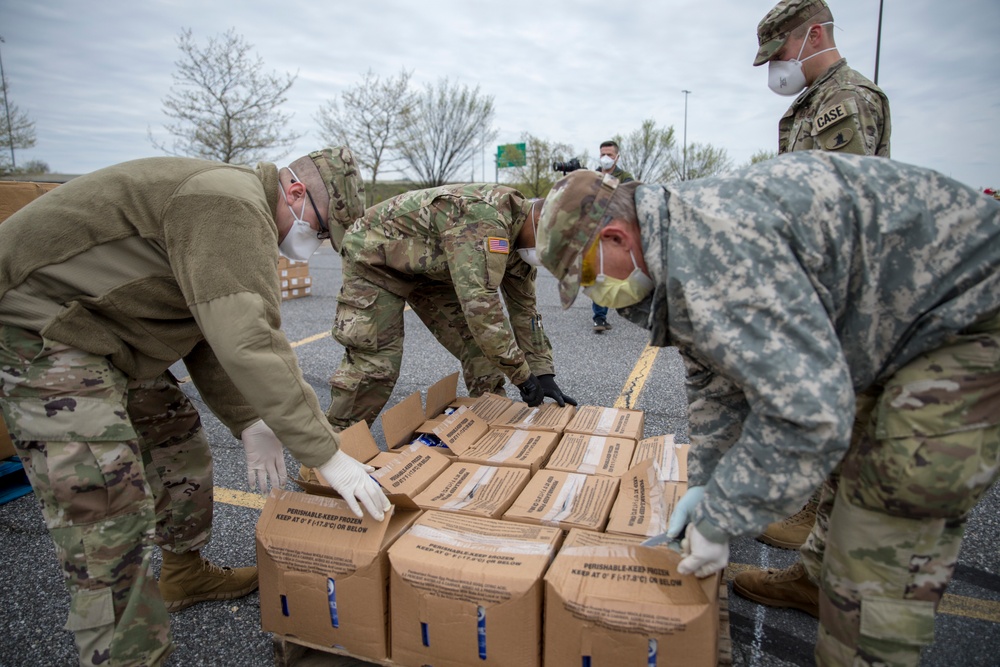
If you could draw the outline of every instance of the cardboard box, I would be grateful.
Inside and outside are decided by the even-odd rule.
[[[0,459],[5,459],[16,455],[16,450],[15,450],[10,436],[2,416],[0,416]]]
[[[615,438],[575,433],[565,433],[545,465],[545,469],[619,477],[627,471],[631,463],[635,446],[634,441],[626,438]]]
[[[433,509],[498,519],[511,505],[528,482],[530,475],[528,469],[480,465],[474,463],[454,462],[413,499],[420,509]]]
[[[649,665],[682,664],[686,667],[714,667],[718,664],[719,610],[719,575],[702,579],[677,573],[676,568],[682,556],[668,548],[631,545],[614,536],[571,531],[546,574],[544,660],[545,667],[579,667],[583,665]]]
[[[459,397],[454,400],[451,405],[457,408],[464,405],[488,424],[492,423],[505,411],[509,408],[513,401],[505,396],[501,396],[496,394],[488,393],[476,398],[468,397]]]
[[[488,423],[481,419],[469,408],[462,406],[443,418],[430,430],[453,454],[460,455],[486,434],[489,429]]]
[[[576,408],[568,404],[560,408],[556,403],[548,402],[533,408],[522,402],[514,402],[502,414],[490,423],[490,428],[510,428],[524,430],[538,430],[558,433],[562,433],[575,414]]]
[[[9,181],[0,181],[0,224],[17,211],[57,186],[57,183],[44,183]]]
[[[421,400],[421,395],[419,391],[413,393],[391,408],[384,411],[382,415],[383,430],[388,448],[391,450],[411,443],[418,430],[425,422],[442,414],[444,410],[456,397],[458,373],[454,373],[443,378],[427,389],[426,409]],[[431,429],[424,432],[432,432]]]
[[[295,269],[308,268],[308,261],[304,260],[293,260],[281,255],[279,255],[278,267],[279,271],[286,269]]]
[[[392,664],[443,667],[493,666],[541,667],[543,581],[542,577],[561,540],[561,532],[556,529],[429,511],[389,549],[390,572]]]
[[[311,294],[311,287],[301,287],[303,288],[286,289],[281,290],[281,297],[282,301],[306,297]]]
[[[418,508],[413,499],[450,465],[450,459],[435,448],[418,445],[407,446],[393,452],[381,452],[365,422],[361,421],[339,433],[341,450],[358,460],[378,468],[371,476],[379,483],[389,499],[395,506],[411,509]],[[315,469],[306,469],[301,478],[293,478],[294,482],[311,494],[327,496],[337,496],[335,491],[321,477]]]
[[[420,516],[418,511],[391,511],[381,523],[368,516],[358,520],[343,500],[288,491],[272,490],[259,518],[256,529],[257,561],[259,576],[261,625],[263,630],[325,647],[338,648],[374,659],[388,658],[388,584],[389,578],[388,547]]]
[[[606,532],[648,537],[666,532],[667,525],[677,503],[687,490],[687,482],[671,481],[664,476],[658,460],[648,459],[631,468],[622,478],[618,495],[610,514]]]
[[[533,476],[548,459],[559,439],[559,434],[540,431],[530,431],[511,429],[491,429],[457,457],[459,461],[501,466],[527,468]]]
[[[565,428],[566,432],[627,438],[637,441],[643,438],[644,422],[644,412],[637,410],[632,410],[621,408],[608,408],[596,406],[582,406],[577,411],[574,418]]]
[[[282,277],[280,280],[280,286],[282,290],[286,290],[294,288],[311,287],[311,277],[305,276],[307,277]]]
[[[301,279],[309,277],[309,269],[308,265],[301,265],[288,268],[279,268],[279,278],[283,281],[287,279]]]
[[[603,530],[618,489],[619,482],[618,478],[547,470],[543,468],[532,479],[503,516],[505,520],[554,526],[567,530],[575,527],[598,531]]]
[[[690,445],[676,443],[673,435],[661,435],[641,440],[637,444],[630,468],[646,460],[657,460],[660,464],[660,473],[666,480],[687,482],[687,461]]]

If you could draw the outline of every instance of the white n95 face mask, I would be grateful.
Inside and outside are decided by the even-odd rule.
[[[279,252],[288,259],[303,261],[307,261],[322,243],[323,239],[319,238],[318,234],[303,217],[306,203],[306,197],[302,198],[302,211],[297,215],[288,202],[284,189],[279,187],[286,204],[294,219],[292,224],[285,237],[279,245]]]
[[[807,40],[804,39],[797,58],[789,60],[771,60],[768,64],[768,87],[777,94],[785,96],[795,96],[805,89],[807,82],[801,64],[816,56],[829,51],[835,50],[834,46],[811,55],[799,61]],[[817,25],[832,25],[831,21]]]
[[[606,171],[612,168],[615,163],[615,159],[607,155],[602,155],[599,159],[599,163],[602,170]]]

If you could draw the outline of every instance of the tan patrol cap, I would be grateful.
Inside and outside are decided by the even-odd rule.
[[[582,260],[583,255],[602,227],[608,222],[606,212],[619,184],[618,180],[611,175],[587,170],[577,170],[560,179],[553,187],[546,199],[541,212],[536,233],[536,248],[540,261],[559,281],[559,291],[563,308],[568,308],[576,298],[579,289]]]
[[[768,62],[784,45],[791,31],[804,24],[821,11],[829,8],[824,0],[782,0],[768,12],[758,25],[757,32],[759,47],[753,65],[758,66]]]

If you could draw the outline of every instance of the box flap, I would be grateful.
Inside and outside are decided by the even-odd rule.
[[[398,404],[384,411],[382,415],[382,425],[387,445],[391,450],[410,443],[415,429],[426,419],[421,401],[420,392],[414,392]]]
[[[543,469],[536,474],[504,515],[505,520],[525,521],[569,528],[575,526],[596,530],[603,529],[618,489],[619,479],[605,476],[588,475]]]
[[[412,444],[401,449],[382,467],[371,475],[382,487],[393,504],[403,507],[417,508],[412,499],[451,464],[451,459],[434,448],[418,444]]]
[[[637,441],[643,437],[644,423],[644,413],[639,410],[633,410],[622,408],[609,408],[597,406],[581,406],[577,411],[575,416],[564,429],[568,432],[583,433],[604,436],[613,436],[629,438]]]
[[[687,489],[687,484],[683,482],[669,482],[661,479],[659,460],[647,459],[630,469],[622,478],[618,496],[612,508],[606,531],[648,537],[661,534],[666,531],[669,519],[676,505]]]
[[[425,416],[428,420],[442,413],[445,408],[456,398],[457,383],[459,374],[457,372],[443,378],[428,388],[427,393]]]
[[[468,449],[481,437],[488,431],[489,425],[468,408],[461,406],[453,413],[444,418],[439,424],[432,429],[433,433],[454,453],[460,455]]]
[[[366,423],[363,419],[339,433],[340,449],[360,462],[366,463],[379,454],[380,450]]]
[[[476,415],[489,424],[492,424],[513,402],[510,398],[491,393],[488,393],[481,396],[469,407]]]
[[[630,466],[636,441],[628,438],[602,436],[583,433],[573,433],[567,432],[553,451],[549,460],[545,465],[546,469],[563,470],[588,474],[598,474],[616,477],[621,476]]]
[[[652,459],[660,461],[659,478],[664,481],[687,482],[687,458],[690,447],[688,444],[677,444],[673,435],[661,435],[640,440],[636,447],[632,462],[632,467],[646,460]]]

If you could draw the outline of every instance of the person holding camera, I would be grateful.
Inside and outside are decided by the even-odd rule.
[[[598,171],[604,174],[610,174],[621,183],[627,183],[635,180],[633,176],[619,166],[619,145],[613,139],[600,143],[600,154]],[[613,327],[607,320],[608,308],[592,302],[593,320],[593,332],[599,334]]]
[[[525,198],[518,190],[502,185],[482,183],[444,186],[407,192],[369,208],[344,237],[342,253],[343,280],[332,331],[334,339],[344,347],[344,356],[330,380],[331,404],[326,419],[339,431],[363,419],[371,424],[388,401],[400,373],[404,335],[404,309],[408,304],[441,344],[460,361],[469,396],[504,392],[506,378],[516,385],[524,402],[537,407],[547,396],[561,405],[577,403],[555,384],[552,350],[536,306],[536,266],[534,229],[544,200]]]

